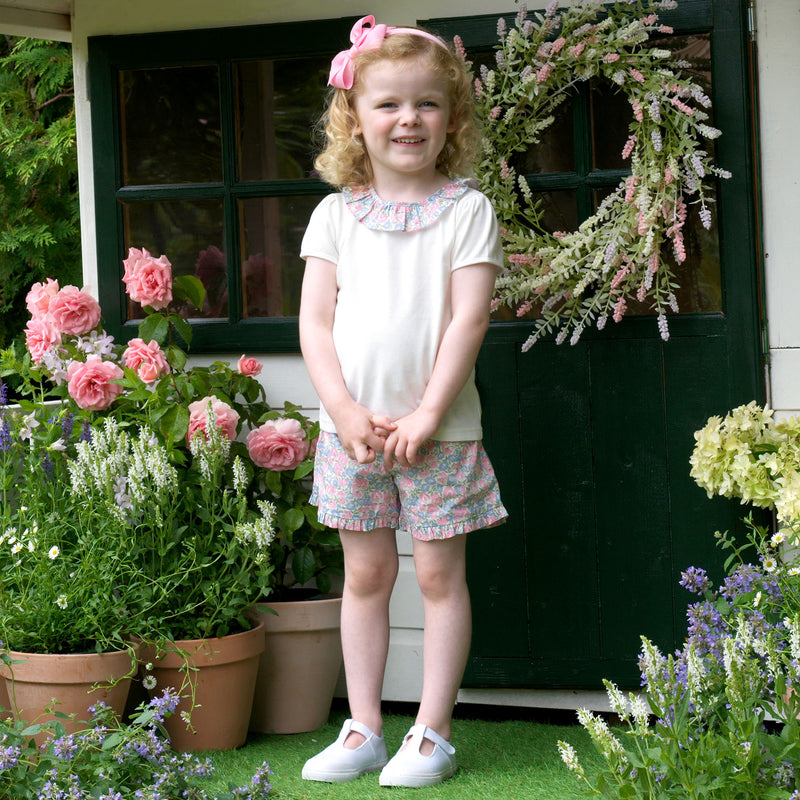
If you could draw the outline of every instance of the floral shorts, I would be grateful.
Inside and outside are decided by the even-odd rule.
[[[396,463],[387,472],[380,456],[371,464],[361,464],[349,458],[335,433],[322,432],[317,443],[312,502],[318,506],[319,519],[329,526],[352,531],[367,531],[379,528],[403,529],[419,540],[443,539],[498,524],[506,519],[507,513],[501,501],[494,471],[481,443],[476,441],[428,441],[421,450],[422,462],[407,468]]]

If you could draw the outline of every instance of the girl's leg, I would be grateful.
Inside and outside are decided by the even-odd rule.
[[[389,602],[398,571],[398,558],[395,531],[387,527],[366,532],[340,531],[344,551],[345,575],[341,620],[342,643],[346,680],[351,718],[365,725],[378,736],[382,736],[381,696],[389,642]],[[365,740],[361,733],[351,731],[345,742],[345,747],[358,748]]]
[[[422,595],[425,618],[424,630],[423,677],[422,697],[416,723],[425,724],[446,739],[450,739],[452,714],[468,656],[471,636],[471,606],[466,580],[466,535],[458,535],[448,539],[429,541],[413,540],[415,567]],[[434,745],[426,740],[423,744],[422,753],[427,754],[432,751]]]

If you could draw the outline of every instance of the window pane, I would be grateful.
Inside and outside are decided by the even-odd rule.
[[[563,231],[567,232],[576,230],[578,226],[577,193],[573,190],[560,190],[544,192],[534,192],[533,196],[541,202],[543,211],[541,222],[544,229],[549,232]]]
[[[236,75],[238,94],[237,134],[239,145],[239,180],[301,179],[312,175],[314,147],[312,140],[312,132],[323,107],[330,61],[326,58],[315,59],[271,60],[238,63]]]
[[[574,123],[574,99],[570,97],[559,105],[554,112],[554,122],[542,132],[540,141],[522,153],[514,154],[510,162],[519,174],[525,175],[542,173],[571,172],[575,171]]]
[[[120,95],[123,185],[142,185],[222,181],[219,84],[219,74],[216,66],[191,67],[126,70],[120,72]]]
[[[125,247],[145,248],[155,256],[165,254],[173,265],[173,275],[196,275],[206,285],[207,295],[202,313],[189,309],[192,317],[224,318],[228,316],[227,269],[224,248],[223,204],[220,199],[182,201],[141,201],[124,203],[125,235]],[[142,317],[139,304],[129,303],[128,318]]]
[[[623,159],[621,154],[629,134],[628,128],[633,117],[633,111],[624,93],[615,85],[607,81],[594,78],[590,82],[590,110],[592,145],[593,149],[592,166],[595,170],[630,169],[630,162]]]
[[[239,202],[239,211],[241,231],[243,313],[245,317],[269,316],[274,317],[297,316],[299,312],[301,287],[304,263],[299,257],[301,241],[311,212],[322,199],[320,195],[247,199]]]

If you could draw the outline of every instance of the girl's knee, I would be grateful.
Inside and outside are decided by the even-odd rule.
[[[360,561],[355,564],[346,564],[345,573],[345,586],[349,591],[358,596],[390,594],[394,585],[398,572],[398,565],[396,561],[387,560],[385,561]]]
[[[465,574],[457,565],[439,564],[418,564],[416,569],[418,585],[425,600],[437,601],[460,598],[468,592]]]

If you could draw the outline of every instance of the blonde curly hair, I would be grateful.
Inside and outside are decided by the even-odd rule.
[[[355,78],[352,90],[332,89],[319,126],[322,132],[323,149],[315,161],[315,167],[321,178],[337,188],[369,185],[373,179],[369,157],[361,137],[353,133],[358,123],[355,111],[355,103],[359,93],[360,77],[370,66],[384,61],[418,60],[427,62],[433,70],[446,79],[453,131],[448,134],[443,148],[437,160],[436,167],[449,177],[469,177],[472,173],[480,138],[471,78],[463,59],[450,49],[428,39],[414,34],[400,33],[386,37],[379,49],[359,53],[354,59]]]

